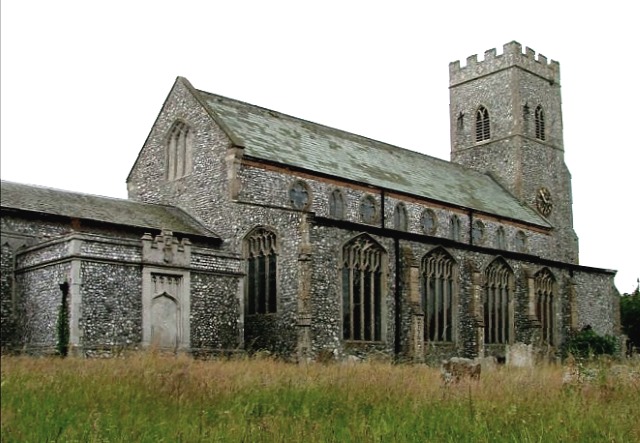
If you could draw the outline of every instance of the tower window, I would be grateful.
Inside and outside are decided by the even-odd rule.
[[[480,106],[476,112],[476,142],[486,141],[490,139],[490,122],[488,110],[484,106]]]
[[[544,112],[542,106],[538,105],[535,111],[535,134],[536,138],[543,141],[546,139],[545,132],[545,123]]]
[[[191,151],[192,139],[192,132],[187,124],[182,121],[176,121],[170,130],[167,142],[166,169],[166,175],[167,179],[172,180],[182,177],[191,172],[192,162],[192,155]]]

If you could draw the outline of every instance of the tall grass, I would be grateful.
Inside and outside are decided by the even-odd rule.
[[[535,442],[640,441],[640,382],[637,377],[638,367],[628,367],[624,372],[603,369],[594,381],[574,386],[562,386],[562,367],[545,367],[530,369],[505,368],[483,373],[480,382],[465,382],[446,387],[441,383],[439,370],[417,365],[394,365],[383,363],[294,365],[268,359],[201,361],[184,356],[173,357],[149,354],[139,354],[120,359],[101,359],[2,357],[1,438],[3,442],[262,442],[317,442],[488,441]]]

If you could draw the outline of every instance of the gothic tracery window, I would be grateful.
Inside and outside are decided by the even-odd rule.
[[[476,112],[476,142],[486,141],[490,139],[490,122],[488,110],[484,106],[480,106]]]
[[[277,239],[273,232],[263,228],[256,228],[245,239],[245,257],[247,262],[246,311],[247,315],[277,313]]]
[[[393,218],[394,224],[394,229],[403,231],[407,231],[408,227],[407,211],[405,205],[399,202],[394,209],[394,214]]]
[[[342,286],[343,308],[343,336],[344,340],[367,341],[379,341],[383,339],[382,317],[383,289],[383,277],[385,254],[383,248],[366,235],[360,235],[345,245],[342,251]]]
[[[535,110],[535,134],[536,138],[543,141],[546,139],[545,132],[545,118],[543,109],[540,104]]]
[[[513,272],[506,262],[502,259],[498,258],[489,265],[485,272],[485,290],[483,307],[484,313],[484,339],[486,344],[505,344],[510,343],[513,332],[512,315],[512,306],[514,294],[514,276]]]
[[[185,176],[191,172],[192,164],[192,132],[190,128],[185,122],[179,120],[174,123],[171,129],[167,140],[166,155],[166,175],[167,179],[172,180]]]
[[[535,298],[536,316],[541,325],[541,338],[544,344],[554,345],[554,324],[555,312],[554,297],[555,279],[549,270],[546,268],[537,273],[534,278],[535,284]]]
[[[421,271],[422,277],[422,293],[423,307],[425,314],[425,320],[424,339],[433,342],[451,342],[455,340],[456,309],[457,297],[457,266],[455,260],[444,250],[439,248],[425,255],[422,261]]]

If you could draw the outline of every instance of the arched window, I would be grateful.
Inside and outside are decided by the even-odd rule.
[[[345,340],[372,341],[380,341],[383,337],[382,317],[383,301],[383,274],[386,255],[382,247],[366,235],[362,235],[352,240],[343,247],[342,254],[342,285],[343,307],[343,336]]]
[[[394,223],[394,229],[402,231],[408,231],[408,226],[407,211],[405,205],[401,203],[399,203],[395,206],[393,219]]]
[[[472,239],[474,245],[480,245],[484,243],[485,237],[485,226],[480,220],[476,220],[473,224],[472,229]]]
[[[546,139],[545,132],[545,120],[543,108],[540,104],[535,110],[535,134],[536,138],[543,141]]]
[[[275,233],[263,228],[256,228],[245,237],[245,258],[247,263],[246,306],[246,315],[277,313],[277,241]]]
[[[484,106],[480,106],[476,112],[476,142],[486,141],[490,139],[490,122],[488,110]]]
[[[495,242],[495,246],[497,249],[506,250],[507,248],[506,234],[504,228],[501,226],[497,229],[496,233]]]
[[[339,219],[344,219],[346,212],[346,205],[345,200],[343,194],[339,189],[334,189],[331,193],[329,197],[329,215],[334,218]]]
[[[455,261],[443,248],[438,248],[424,256],[421,264],[422,286],[422,296],[425,318],[424,339],[433,342],[450,342],[455,341],[457,293],[457,266]]]
[[[360,210],[360,217],[363,222],[369,224],[373,224],[377,222],[378,218],[378,210],[376,202],[374,198],[370,195],[366,195],[361,201]]]
[[[543,343],[554,346],[555,342],[554,338],[555,310],[554,299],[555,279],[549,270],[546,268],[537,273],[534,278],[535,284],[536,308],[536,315],[541,324],[541,336]]]
[[[515,248],[517,252],[521,252],[523,253],[527,252],[528,247],[528,243],[526,234],[522,231],[521,230],[516,233],[515,238]]]
[[[167,179],[172,180],[185,176],[191,172],[192,164],[192,154],[191,150],[192,140],[192,132],[189,126],[184,122],[179,120],[175,122],[170,131],[167,142],[166,155],[166,175]]]
[[[506,262],[502,259],[498,258],[489,265],[485,272],[485,293],[483,306],[484,308],[484,332],[485,344],[506,344],[511,342],[513,332],[512,315],[512,306],[514,294],[514,276],[513,272]]]
[[[457,241],[460,241],[461,235],[461,223],[459,217],[456,215],[452,215],[450,219],[450,230],[449,234],[450,239]]]

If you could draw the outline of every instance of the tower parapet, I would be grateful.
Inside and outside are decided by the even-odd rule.
[[[450,78],[450,87],[458,84],[511,67],[517,66],[551,82],[560,84],[560,75],[559,62],[552,60],[549,63],[545,56],[541,54],[536,55],[535,51],[527,46],[525,54],[522,51],[522,45],[515,41],[511,42],[503,45],[503,54],[497,56],[495,48],[485,51],[484,56],[484,60],[478,61],[477,54],[467,58],[466,62],[466,66],[461,67],[459,60],[449,64]]]

